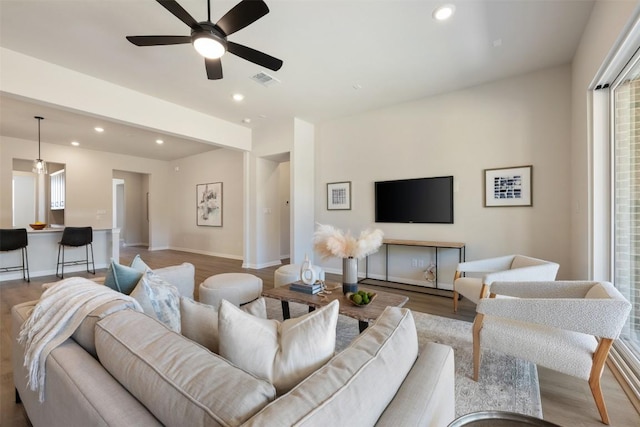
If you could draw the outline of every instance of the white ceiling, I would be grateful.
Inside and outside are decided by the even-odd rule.
[[[0,46],[255,129],[295,117],[315,123],[570,62],[593,7],[593,0],[423,1],[389,0],[266,0],[271,12],[253,24],[229,36],[229,40],[255,48],[285,61],[283,67],[275,73],[227,53],[222,59],[224,79],[216,81],[207,80],[203,60],[190,45],[147,47],[135,47],[124,38],[128,35],[189,35],[189,28],[154,0],[0,0]],[[1,95],[0,132],[5,135],[37,141],[37,124],[33,115],[43,115],[42,142],[68,144],[73,139],[79,140],[82,147],[161,159],[174,159],[214,148],[208,145],[162,136],[167,141],[160,152],[155,144],[156,132],[109,123],[109,134],[97,135],[92,130],[99,118],[85,116]],[[456,15],[448,22],[437,22],[430,17],[435,6],[448,2],[456,5]],[[177,0],[198,21],[206,20],[206,0]],[[211,20],[215,22],[238,2],[213,0]],[[250,77],[264,70],[282,82],[269,88],[256,84]],[[230,98],[236,91],[246,96],[240,104]],[[134,140],[150,141],[144,144],[130,144]],[[244,118],[252,119],[250,124],[242,124]]]

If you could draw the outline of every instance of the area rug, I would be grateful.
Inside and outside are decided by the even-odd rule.
[[[476,411],[497,410],[514,412],[542,418],[542,409],[536,365],[501,353],[487,351],[483,352],[479,381],[475,382],[472,378],[473,373],[472,354],[472,323],[413,311],[420,347],[429,341],[445,344],[454,348],[455,367],[456,417]],[[336,351],[342,351],[358,334],[358,321],[340,314],[337,328]],[[268,317],[282,320],[281,303],[268,297],[266,300]],[[291,303],[290,308],[291,316],[296,317],[308,312],[307,306]]]

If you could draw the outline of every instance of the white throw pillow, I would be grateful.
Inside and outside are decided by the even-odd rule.
[[[242,369],[271,382],[275,387],[279,395],[284,394],[331,359],[335,352],[336,329],[339,307],[339,301],[333,301],[326,306],[300,317],[281,322],[276,320],[261,319],[246,313],[224,299],[220,305],[218,322],[220,355]]]
[[[219,339],[218,326],[218,310],[214,307],[210,305],[198,302],[186,297],[180,297],[181,321],[181,332],[183,336],[205,347],[211,351],[217,354],[219,353],[218,346]],[[260,298],[252,302],[244,305],[240,309],[255,316],[267,319],[265,298]]]
[[[136,299],[140,304],[145,314],[155,318],[172,330],[179,333],[181,329],[180,310],[180,295],[176,287],[165,281],[150,270],[147,270],[131,293],[130,296]]]

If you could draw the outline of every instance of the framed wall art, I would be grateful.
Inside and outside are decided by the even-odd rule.
[[[515,167],[488,169],[484,169],[484,207],[503,207],[532,206],[532,165]]]
[[[207,226],[222,227],[222,221],[223,202],[222,191],[222,182],[215,183],[197,184],[196,186],[197,208],[197,226]]]
[[[327,184],[327,210],[351,210],[351,181],[347,182],[336,182]]]

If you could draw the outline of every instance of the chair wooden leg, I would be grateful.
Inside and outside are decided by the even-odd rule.
[[[606,406],[603,396],[600,381],[609,351],[613,343],[613,339],[606,339],[602,338],[594,354],[592,368],[590,373],[589,384],[596,405],[603,423],[609,426],[610,422]]]
[[[458,303],[459,295],[457,291],[455,289],[455,281],[459,278],[461,277],[461,272],[457,271],[456,271],[454,275],[453,284],[454,284],[453,295],[453,309],[454,313],[456,313],[458,308]]]
[[[479,298],[481,299],[486,297],[486,293],[488,288],[486,284],[483,283],[480,291]]]
[[[479,376],[480,354],[480,331],[483,325],[483,314],[477,314],[473,326],[473,361],[474,367],[473,378],[477,383]]]

